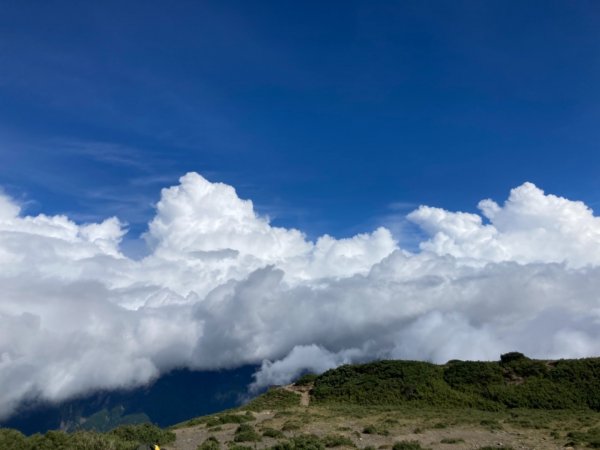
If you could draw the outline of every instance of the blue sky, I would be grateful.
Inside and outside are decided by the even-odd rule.
[[[595,2],[502,1],[410,2],[151,2],[1,2],[0,12],[0,187],[26,205],[26,213],[63,213],[84,222],[116,215],[130,224],[132,239],[144,231],[162,187],[176,184],[178,177],[191,170],[235,186],[242,198],[252,198],[260,212],[271,216],[275,224],[297,227],[312,237],[327,233],[342,237],[371,229],[422,204],[472,212],[480,198],[505,199],[509,189],[529,180],[547,191],[598,206],[600,150],[600,5]]]
[[[451,359],[493,360],[510,350],[545,359],[600,355],[600,138],[600,3],[588,1],[386,1],[344,2],[274,1],[80,2],[0,1],[0,189],[0,271],[0,330],[6,330],[0,384],[0,421],[33,397],[56,402],[95,391],[142,385],[175,368],[210,370],[258,364],[254,387],[288,383],[305,370],[318,373],[341,364],[385,358],[446,362]],[[259,213],[272,217],[272,228],[239,199],[252,199]],[[122,228],[112,215],[129,224],[130,233],[121,247]],[[140,238],[152,219],[147,248]],[[17,216],[17,202],[33,218]],[[471,214],[485,198],[482,216]]]

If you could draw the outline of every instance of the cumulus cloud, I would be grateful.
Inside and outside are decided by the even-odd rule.
[[[600,261],[600,218],[593,215],[593,211],[582,202],[570,200],[553,195],[548,195],[531,183],[525,183],[511,191],[509,198],[502,207],[490,199],[482,200],[478,206],[484,218],[488,220],[490,224],[484,224],[481,215],[458,212],[452,212],[423,205],[407,217],[420,226],[433,237],[420,245],[421,249],[434,252],[439,255],[450,255],[460,258],[469,258],[486,262],[515,261],[522,263],[541,262],[564,262],[571,267],[580,267],[588,265],[598,265]]]
[[[407,358],[443,362],[452,358],[496,359],[501,352],[518,350],[535,357],[579,357],[599,354],[600,334],[600,220],[582,203],[547,194],[529,182],[512,190],[503,206],[489,199],[479,203],[481,215],[421,206],[407,216],[428,235],[417,254],[403,251],[386,228],[344,239],[324,236],[312,242],[300,231],[273,226],[255,211],[251,201],[240,199],[233,187],[189,173],[175,186],[163,189],[145,237],[151,251],[139,262],[122,255],[119,245],[126,230],[116,217],[94,224],[78,224],[64,216],[23,216],[17,203],[0,192],[0,391],[0,418],[12,414],[25,399],[59,401],[97,389],[131,387],[143,384],[178,366],[206,370],[261,363],[251,389],[285,383],[307,370],[320,372],[344,363],[381,358]]]

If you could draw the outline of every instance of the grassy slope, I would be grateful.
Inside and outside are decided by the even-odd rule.
[[[313,391],[314,400],[323,403],[345,403],[367,405],[412,405],[456,408],[471,407],[486,410],[500,410],[509,408],[558,409],[585,409],[600,410],[600,358],[574,360],[544,361],[532,360],[519,354],[505,354],[501,362],[452,361],[445,365],[436,365],[424,362],[406,361],[383,361],[360,365],[350,365],[331,370],[316,378]]]

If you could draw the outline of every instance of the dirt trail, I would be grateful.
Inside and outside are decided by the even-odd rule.
[[[310,395],[309,393],[312,388],[312,385],[297,386],[292,384],[290,385],[282,386],[285,390],[296,393],[300,395],[300,406],[308,407],[310,403]]]

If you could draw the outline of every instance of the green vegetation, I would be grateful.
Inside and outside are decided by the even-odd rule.
[[[600,412],[600,357],[576,360],[562,360],[551,362],[532,360],[517,352],[502,355],[500,362],[452,361],[445,365],[438,365],[415,361],[381,361],[362,365],[342,366],[324,373],[314,381],[313,399],[320,404],[335,403],[351,403],[363,405],[401,405],[430,406],[452,408],[476,408],[481,410],[498,411],[509,408],[552,409],[575,409],[588,408]]]
[[[219,450],[220,448],[220,444],[218,440],[213,436],[210,436],[201,444],[197,446],[197,450]]]
[[[255,420],[254,416],[249,410],[244,414],[225,414],[217,416],[211,417],[206,423],[208,427],[218,426],[231,423],[236,424],[240,424]]]
[[[294,437],[289,441],[281,442],[270,448],[273,450],[324,450],[325,448],[324,444],[317,436],[310,434],[305,434]]]
[[[301,424],[299,422],[295,421],[287,421],[283,424],[282,429],[282,431],[293,431],[298,430],[301,428]]]
[[[255,450],[253,447],[232,443],[228,446],[229,450]]]
[[[318,375],[310,373],[308,373],[301,376],[301,377],[296,380],[294,384],[297,386],[307,386],[313,383],[318,377]]]
[[[176,436],[172,431],[162,429],[156,426],[149,424],[142,424],[138,425],[126,425],[116,428],[108,434],[115,436],[124,441],[131,441],[141,443],[151,442],[152,443],[166,444],[174,441]]]
[[[464,439],[460,438],[444,438],[439,442],[445,444],[450,444],[463,443],[465,442]]]
[[[569,444],[574,446],[577,445],[579,446],[584,444],[591,448],[600,448],[600,427],[589,428],[587,431],[572,431],[567,434],[567,437],[569,441]]]
[[[347,447],[355,447],[354,442],[349,438],[342,435],[334,434],[336,435],[328,435],[322,438],[324,445],[329,448],[334,447],[346,446]]]
[[[135,450],[142,443],[158,443],[162,445],[170,443],[176,439],[174,433],[159,428],[149,424],[141,425],[128,425],[119,427],[109,433],[101,433],[86,431],[80,431],[72,433],[65,433],[61,431],[49,431],[43,435],[37,434],[27,437],[15,430],[5,429],[0,429],[0,448],[15,450]]]
[[[301,435],[293,438],[291,442],[292,442],[294,450],[321,450],[325,447],[317,436],[310,434],[304,434],[306,435]]]
[[[258,411],[274,409],[283,409],[298,406],[300,402],[300,396],[293,392],[282,389],[272,388],[264,394],[251,401],[242,408],[244,409],[254,411]]]
[[[227,413],[216,415],[200,417],[194,418],[171,427],[174,429],[188,427],[203,424],[215,431],[219,431],[221,426],[227,424],[239,424],[249,422],[255,420],[253,413],[247,410],[244,414],[239,414]]]
[[[235,430],[234,441],[237,442],[257,442],[261,440],[261,435],[258,434],[251,425],[246,424],[242,424]]]
[[[280,431],[273,428],[264,428],[262,431],[263,438],[264,437],[276,438],[276,439],[285,437],[284,436],[284,434]]]
[[[393,446],[392,450],[425,450],[418,441],[408,441],[404,440],[402,441],[396,442]]]
[[[413,361],[383,361],[359,365],[343,366],[318,376],[306,375],[296,382],[301,386],[312,386],[309,408],[300,405],[300,395],[285,388],[273,388],[243,407],[189,420],[172,428],[198,426],[191,433],[198,450],[249,450],[264,449],[279,450],[322,450],[339,447],[355,448],[355,441],[376,445],[379,450],[424,450],[418,440],[394,442],[399,436],[417,438],[424,442],[455,444],[463,442],[461,434],[471,447],[494,441],[486,437],[504,429],[508,434],[504,444],[518,447],[523,435],[540,442],[547,440],[555,445],[600,448],[600,358],[551,361],[532,360],[517,352],[504,354],[498,362],[449,361],[445,366]],[[99,433],[80,429],[72,434],[55,431],[27,437],[15,430],[0,429],[0,449],[29,450],[136,450],[140,443],[157,442],[163,446],[175,440],[174,433],[148,424],[128,424],[105,433]],[[103,412],[92,420],[107,424],[124,418],[118,410]],[[466,430],[473,430],[473,434],[464,434]],[[421,434],[417,436],[405,436],[410,433]]]
[[[389,435],[389,430],[371,424],[364,427],[362,431],[363,434],[376,434],[385,436]]]

